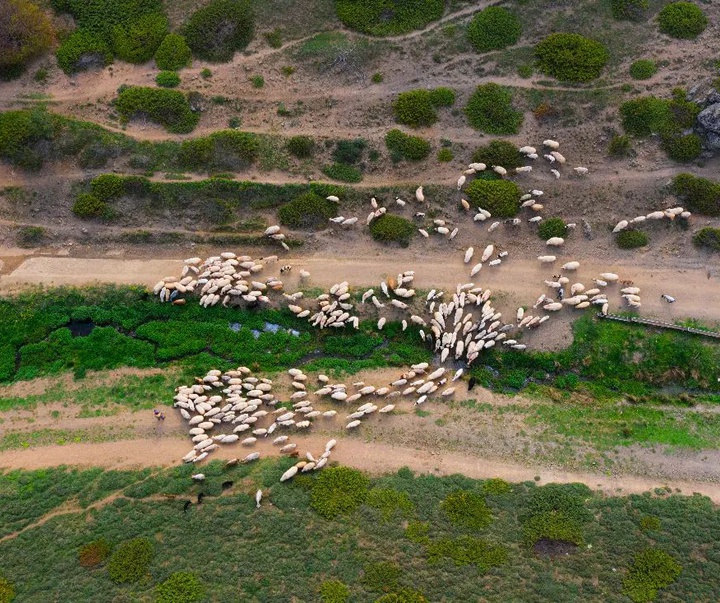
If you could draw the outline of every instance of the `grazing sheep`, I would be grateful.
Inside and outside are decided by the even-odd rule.
[[[461,190],[462,186],[464,185],[466,181],[466,177],[465,175],[461,175],[458,180],[457,183],[457,190]]]
[[[423,202],[425,201],[425,197],[423,191],[423,187],[421,186],[416,189],[415,193],[416,199],[419,202]]]
[[[579,269],[580,263],[577,261],[566,262],[562,267],[562,269],[565,270],[571,271]]]
[[[507,171],[504,167],[500,166],[493,166],[493,171],[498,174],[502,177],[506,176],[507,172]]]
[[[543,145],[554,150],[558,149],[560,145],[557,141],[551,139],[547,139],[543,141]]]
[[[565,240],[561,237],[551,237],[546,241],[546,245],[549,246],[561,246],[564,244]]]
[[[577,174],[582,176],[587,175],[589,171],[588,168],[579,166],[572,169]]]
[[[614,234],[623,230],[627,228],[629,224],[629,220],[620,220],[615,226],[612,231],[613,235]]]

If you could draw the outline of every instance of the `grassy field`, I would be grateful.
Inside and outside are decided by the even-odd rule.
[[[348,514],[326,519],[317,512],[318,475],[279,485],[278,477],[289,461],[223,470],[217,462],[203,469],[209,479],[200,487],[189,479],[192,467],[134,472],[69,471],[64,469],[4,474],[0,491],[0,534],[23,533],[0,542],[0,574],[15,585],[19,601],[153,601],[153,588],[176,570],[194,573],[206,588],[202,601],[321,601],[320,588],[326,580],[338,580],[349,587],[351,601],[373,601],[386,593],[408,588],[422,593],[430,601],[494,601],[531,603],[548,601],[627,602],[622,585],[634,555],[648,548],[660,548],[683,565],[679,580],[660,592],[659,601],[711,601],[720,598],[720,584],[714,578],[720,571],[720,513],[705,497],[680,497],[661,490],[654,495],[604,498],[579,485],[537,487],[532,482],[510,485],[498,480],[476,481],[461,477],[414,476],[408,469],[369,481],[355,492],[360,507]],[[151,540],[155,555],[137,583],[113,583],[104,564],[90,568],[79,565],[79,547],[102,538],[114,547],[137,536]],[[572,528],[578,546],[566,545],[568,554],[555,558],[542,555],[531,545],[550,529],[537,527],[537,518],[557,514],[564,529]],[[208,497],[183,514],[183,504],[202,490]],[[256,487],[265,489],[263,508],[256,510],[253,498]],[[223,493],[220,482],[233,481],[234,485]],[[33,523],[56,512],[54,516],[36,527]],[[161,494],[177,494],[173,501]]]

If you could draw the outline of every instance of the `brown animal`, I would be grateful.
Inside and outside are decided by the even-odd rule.
[[[298,456],[299,458],[299,452],[297,451],[292,451],[288,456],[297,458]]]

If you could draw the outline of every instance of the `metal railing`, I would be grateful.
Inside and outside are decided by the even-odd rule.
[[[601,319],[607,319],[634,324],[638,324],[660,328],[674,330],[703,336],[720,339],[720,333],[691,327],[686,327],[652,319],[647,319],[636,317],[621,316],[614,314],[608,314],[598,313],[597,317]]]

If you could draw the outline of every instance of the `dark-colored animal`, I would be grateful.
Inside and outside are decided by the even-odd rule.
[[[471,376],[468,382],[468,391],[472,390],[476,384],[476,378]]]
[[[234,483],[233,481],[226,481],[221,484],[222,490],[226,490],[232,487]]]
[[[200,492],[197,496],[197,500],[198,504],[201,504],[203,499],[205,496],[206,495],[202,492]]]
[[[183,512],[186,513],[190,507],[192,503],[190,500],[188,500],[184,503]]]
[[[280,269],[280,274],[284,274],[288,272],[292,269],[292,266],[290,265],[283,265]]]

